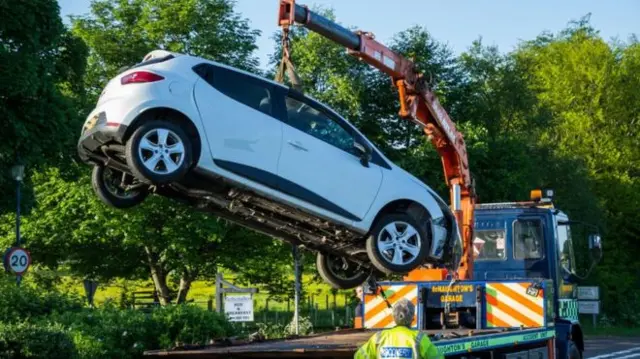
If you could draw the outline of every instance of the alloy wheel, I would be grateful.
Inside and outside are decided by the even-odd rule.
[[[379,232],[377,239],[377,245],[380,255],[387,261],[395,265],[404,265],[413,261],[419,256],[421,245],[421,239],[419,233],[413,226],[406,222],[396,221],[388,224]]]
[[[177,134],[170,130],[162,128],[156,128],[147,132],[142,138],[138,147],[138,154],[144,167],[152,173],[162,175],[171,174],[179,169],[183,162],[185,157],[185,147],[183,141]]]

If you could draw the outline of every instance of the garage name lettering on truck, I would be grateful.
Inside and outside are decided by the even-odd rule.
[[[440,306],[446,303],[454,303],[466,306],[474,306],[476,301],[476,285],[455,285],[450,287],[446,285],[440,285],[428,288],[427,300],[430,306]]]
[[[507,335],[496,338],[479,339],[471,341],[441,345],[436,341],[434,343],[440,354],[448,354],[468,352],[477,352],[477,351],[507,344],[518,343],[525,343],[537,340],[550,338],[555,336],[555,330],[551,329],[547,330],[528,334]]]

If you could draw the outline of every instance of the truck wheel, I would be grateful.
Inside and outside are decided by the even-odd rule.
[[[428,253],[431,241],[430,232],[428,229],[428,223],[419,223],[414,217],[407,213],[394,213],[384,215],[378,220],[371,231],[366,243],[366,247],[369,258],[373,265],[379,270],[385,274],[390,274],[408,272],[422,264]]]
[[[92,171],[92,186],[95,192],[102,202],[112,207],[121,209],[130,208],[143,202],[148,195],[148,190],[144,188],[140,188],[133,190],[126,190],[121,186],[122,178],[122,172],[107,167],[95,165]]]
[[[166,184],[181,180],[190,168],[193,157],[191,141],[184,130],[175,123],[163,120],[148,120],[135,130],[127,142],[125,150],[126,160],[129,167],[134,175],[141,180],[157,185]]]
[[[567,354],[568,359],[582,359],[582,354],[577,346],[574,341],[569,341],[568,346],[568,356]]]
[[[357,264],[345,258],[321,253],[317,254],[316,266],[320,275],[328,284],[337,289],[349,289],[357,287],[366,281],[370,274],[370,270],[364,269]]]

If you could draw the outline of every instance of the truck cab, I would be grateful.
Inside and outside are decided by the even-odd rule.
[[[554,206],[550,190],[533,190],[529,201],[476,205],[474,212],[473,248],[474,254],[472,279],[457,279],[449,270],[441,268],[420,269],[409,273],[403,280],[365,286],[363,327],[371,329],[387,328],[393,325],[390,313],[385,306],[385,300],[390,306],[401,297],[416,302],[417,314],[412,327],[420,330],[431,331],[444,329],[481,331],[494,330],[514,330],[544,328],[554,335],[558,358],[579,358],[584,349],[584,340],[578,317],[577,284],[588,275],[578,275],[574,245],[583,243],[587,234],[592,260],[591,270],[601,256],[601,238],[589,224],[569,220],[568,215]]]
[[[581,278],[576,274],[577,270],[574,247],[581,238],[572,238],[572,229],[578,225],[590,229],[588,224],[571,221],[563,211],[555,208],[551,200],[552,190],[532,191],[531,201],[525,202],[482,204],[476,206],[474,236],[474,280],[487,281],[520,280],[547,281],[553,285],[554,319],[558,339],[563,338],[574,343],[582,353],[584,349],[584,342],[578,316],[577,286]],[[594,265],[600,258],[601,254],[600,236],[596,232],[588,235],[589,245]]]

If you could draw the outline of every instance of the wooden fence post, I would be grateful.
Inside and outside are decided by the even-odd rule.
[[[317,326],[318,324],[317,318],[318,312],[318,305],[316,302],[315,306],[314,319],[314,326]]]

